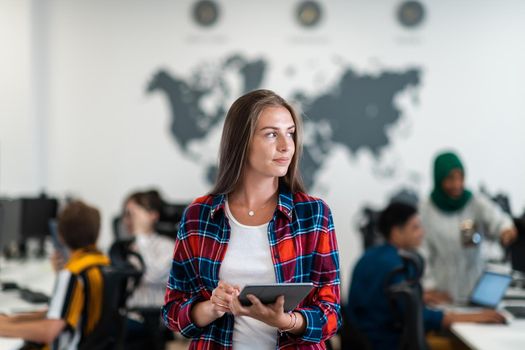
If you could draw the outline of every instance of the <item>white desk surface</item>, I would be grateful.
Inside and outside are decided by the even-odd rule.
[[[459,339],[472,349],[481,350],[492,350],[496,349],[515,350],[521,350],[525,349],[525,319],[512,319],[509,323],[504,325],[465,323],[456,323],[452,325],[451,330]],[[512,288],[506,292],[506,297],[525,297],[525,291]],[[525,305],[525,300],[507,300],[502,302],[506,305]]]
[[[451,328],[452,332],[470,348],[478,350],[493,350],[497,349],[514,350],[523,350],[525,347],[525,320],[513,320],[510,324],[504,325],[473,324],[469,323],[459,323],[453,324]]]
[[[50,263],[48,259],[38,259],[40,260],[17,261],[2,261],[0,268],[0,282],[15,282],[21,287],[44,293],[48,295],[52,293],[55,277]],[[0,312],[8,314],[24,311],[43,309],[46,305],[31,304],[21,299],[17,290],[0,291]],[[23,343],[22,339],[0,337],[0,350],[11,350],[18,349]]]

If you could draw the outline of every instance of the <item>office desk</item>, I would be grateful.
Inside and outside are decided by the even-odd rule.
[[[0,267],[0,281],[4,282],[9,281],[15,282],[21,287],[29,288],[33,290],[42,292],[47,294],[51,294],[54,284],[54,273],[50,261],[47,259],[30,259],[22,261],[12,260],[3,261]]]
[[[48,259],[39,259],[38,260],[16,261],[3,261],[0,267],[0,282],[15,282],[21,287],[28,288],[32,290],[42,292],[48,295],[52,293],[54,282],[54,273]],[[21,299],[17,290],[11,290],[7,291],[0,291],[0,312],[10,314],[22,311],[26,311],[42,309],[46,307],[46,305],[31,304]],[[18,349],[23,343],[22,339],[0,337],[0,350],[9,350]]]
[[[515,320],[507,325],[491,325],[481,324],[457,323],[452,325],[451,330],[462,342],[472,349],[481,350],[493,350],[497,349],[514,350],[523,350],[525,347],[525,320]]]
[[[452,325],[451,330],[460,340],[472,349],[483,350],[503,349],[508,350],[521,349],[525,349],[525,319],[518,320],[514,319],[509,324],[505,325],[476,324],[466,323],[457,323]],[[502,304],[509,305],[525,305],[525,290],[513,288],[509,288],[506,294],[506,298],[511,298],[514,300],[504,300]]]
[[[19,339],[15,339],[5,338],[0,337],[0,349],[3,350],[16,350],[20,348],[23,344],[23,341]]]

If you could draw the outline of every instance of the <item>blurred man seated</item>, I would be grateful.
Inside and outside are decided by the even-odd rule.
[[[98,210],[79,201],[75,201],[67,205],[58,217],[58,230],[59,238],[67,247],[70,251],[69,258],[66,262],[64,268],[58,272],[52,297],[47,311],[13,316],[0,315],[0,336],[21,338],[31,342],[41,344],[41,348],[52,349],[77,349],[80,344],[94,329],[100,319],[102,310],[103,278],[100,267],[109,265],[109,258],[102,254],[96,247],[100,226],[100,214]]]
[[[398,349],[402,330],[396,324],[396,318],[390,304],[386,293],[385,282],[394,270],[403,263],[398,250],[413,251],[420,246],[424,233],[416,208],[406,204],[398,203],[391,203],[381,214],[379,218],[379,231],[384,235],[386,240],[385,244],[368,249],[355,266],[350,287],[347,312],[352,323],[367,336],[373,349]],[[454,322],[468,322],[501,323],[505,320],[500,314],[493,310],[464,314],[439,311],[425,307],[423,311],[423,319],[425,331],[446,329]],[[391,281],[397,283],[401,281]]]

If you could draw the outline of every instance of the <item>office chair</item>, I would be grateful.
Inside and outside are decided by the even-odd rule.
[[[132,250],[131,247],[134,241],[133,239],[127,239],[125,240],[118,240],[114,242],[111,246],[108,254],[111,262],[112,266],[122,269],[127,269],[134,268],[137,272],[134,278],[130,281],[132,284],[132,291],[139,285],[143,274],[145,270],[145,263],[142,257],[139,253]]]
[[[177,234],[179,229],[180,222],[182,218],[184,211],[189,204],[190,203],[183,203],[173,204],[165,203],[162,208],[159,219],[155,226],[156,231],[160,234],[176,239]]]
[[[166,341],[173,340],[173,333],[164,326],[161,320],[160,307],[130,307],[126,310],[130,313],[132,312],[139,315],[142,321],[146,336],[142,338],[137,338],[134,344],[127,344],[127,350],[140,349],[147,347],[153,350],[161,350],[165,348]],[[130,295],[139,286],[143,273],[146,268],[144,261],[141,255],[131,249],[132,240],[115,241],[110,248],[109,255],[112,266],[122,269],[126,269],[133,268],[137,270],[137,273],[129,283],[130,291]]]
[[[514,224],[518,232],[518,236],[516,241],[512,243],[508,249],[508,253],[510,254],[511,264],[513,270],[520,271],[521,273],[525,273],[525,218],[514,218]]]
[[[379,245],[384,242],[384,238],[379,232],[377,228],[377,224],[380,213],[381,212],[368,207],[364,207],[361,212],[361,217],[359,225],[359,231],[361,232],[363,241],[363,249],[365,250],[373,246]]]
[[[101,270],[104,282],[103,301],[101,317],[93,332],[86,337],[79,345],[78,350],[108,350],[123,349],[125,331],[126,313],[126,300],[131,295],[130,280],[136,280],[141,272],[132,267],[124,268],[120,268],[112,266],[102,266]]]
[[[424,262],[422,257],[415,252],[399,251],[402,259],[402,264],[390,273],[385,280],[385,287],[386,293],[389,299],[391,308],[397,320],[397,326],[401,331],[401,335],[399,347],[400,350],[425,350],[430,348],[426,342],[423,318],[423,303],[422,288],[420,284],[420,280],[424,270]],[[400,282],[392,284],[393,280],[402,275],[404,279]]]
[[[372,350],[371,345],[366,335],[351,321],[347,315],[346,307],[341,307],[342,325],[338,331],[340,338],[340,350],[352,350],[356,349],[363,350]],[[330,349],[327,345],[327,350],[333,349],[333,348],[330,342]]]

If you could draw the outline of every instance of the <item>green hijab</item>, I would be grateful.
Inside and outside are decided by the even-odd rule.
[[[460,169],[465,175],[465,171],[461,161],[457,155],[451,152],[446,152],[437,156],[434,162],[434,188],[431,194],[431,200],[442,211],[451,213],[462,209],[472,197],[472,193],[468,190],[464,189],[463,194],[458,198],[452,198],[445,193],[442,187],[442,182],[450,173],[453,169]]]

